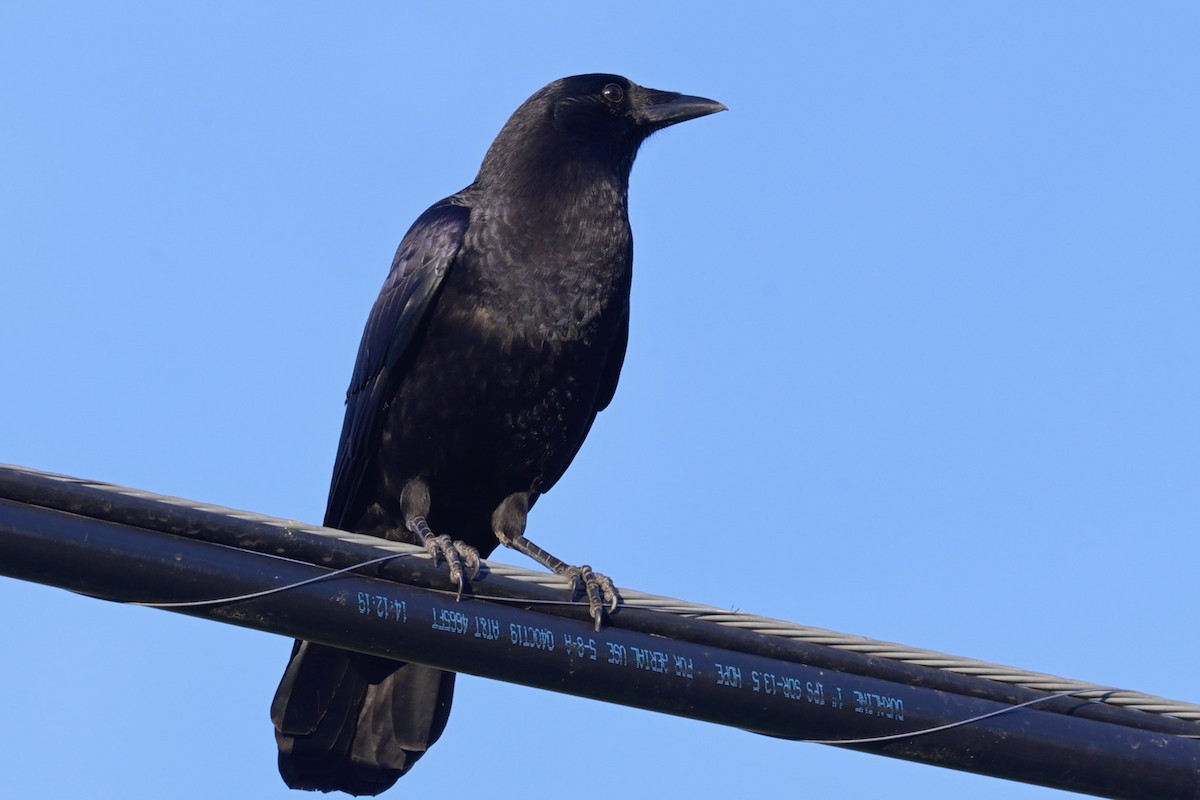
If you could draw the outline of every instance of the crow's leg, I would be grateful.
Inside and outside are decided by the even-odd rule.
[[[552,571],[571,580],[574,590],[582,588],[587,595],[590,615],[593,619],[597,632],[601,628],[607,606],[610,613],[617,608],[619,596],[612,580],[606,576],[593,571],[589,565],[577,566],[569,565],[525,538],[524,533],[532,493],[521,492],[510,495],[497,507],[492,518],[493,531],[501,543],[526,555]]]
[[[471,569],[471,579],[478,575],[482,563],[477,549],[460,541],[454,541],[447,535],[434,535],[426,521],[431,503],[428,485],[422,478],[413,478],[406,483],[401,493],[401,509],[406,528],[414,534],[429,553],[435,567],[442,558],[447,562],[450,578],[458,587],[457,599],[461,600],[467,579],[463,568]]]

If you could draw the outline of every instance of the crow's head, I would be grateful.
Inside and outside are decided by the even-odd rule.
[[[677,123],[725,110],[726,106],[713,100],[642,87],[621,76],[609,74],[586,74],[557,80],[535,93],[513,114],[493,144],[484,162],[481,179],[490,173],[521,181],[531,176],[523,173],[540,173],[553,169],[555,165],[583,160],[608,165],[626,178],[641,143],[654,132]]]

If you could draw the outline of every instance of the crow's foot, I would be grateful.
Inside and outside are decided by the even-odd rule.
[[[558,573],[571,580],[573,590],[583,589],[588,599],[589,613],[594,621],[597,633],[601,628],[606,614],[616,611],[620,597],[613,582],[608,576],[596,572],[588,565],[576,566],[566,566]]]
[[[596,631],[601,630],[606,613],[611,613],[617,609],[619,601],[619,595],[612,580],[603,574],[595,572],[590,566],[572,566],[552,555],[522,535],[510,536],[497,528],[496,535],[503,544],[528,556],[556,574],[567,578],[572,584],[572,592],[582,589],[587,596],[589,608],[589,614],[594,621]]]
[[[408,528],[420,538],[422,544],[430,555],[432,562],[435,566],[444,559],[447,565],[451,581],[457,585],[457,594],[456,599],[461,600],[467,581],[466,569],[470,569],[470,578],[478,577],[482,560],[477,549],[461,541],[452,540],[448,535],[434,535],[423,516],[415,516],[408,522]]]

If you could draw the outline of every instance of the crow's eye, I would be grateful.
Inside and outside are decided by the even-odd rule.
[[[623,88],[619,85],[615,83],[610,83],[604,87],[601,93],[605,100],[615,105],[620,104],[624,97],[625,93]]]

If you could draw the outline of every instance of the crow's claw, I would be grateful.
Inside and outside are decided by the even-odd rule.
[[[477,578],[481,571],[482,561],[478,549],[460,540],[456,540],[453,544],[455,549],[470,570],[470,578],[473,579]]]

